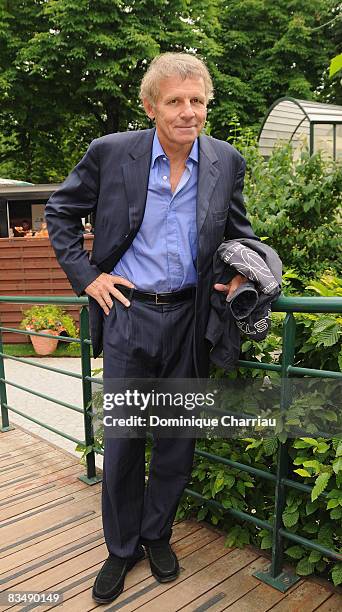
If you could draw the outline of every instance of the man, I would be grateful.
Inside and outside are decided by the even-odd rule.
[[[104,380],[132,378],[187,378],[208,376],[209,348],[205,336],[212,282],[212,258],[223,238],[256,237],[246,217],[242,194],[245,164],[241,155],[227,143],[201,135],[206,120],[207,104],[213,94],[212,80],[204,63],[190,54],[166,53],[153,60],[141,84],[141,99],[148,117],[155,122],[155,129],[107,135],[92,142],[86,154],[46,206],[46,216],[50,237],[58,259],[77,294],[86,293],[89,297],[92,339],[95,357],[104,348]],[[110,554],[95,582],[92,595],[98,603],[108,603],[123,591],[125,574],[144,554],[142,543],[148,554],[153,575],[161,582],[174,580],[179,574],[178,560],[169,543],[173,521],[181,495],[191,475],[194,447],[194,439],[155,439],[147,487],[144,481],[144,439],[105,439],[103,486],[103,524],[106,543]],[[81,218],[96,211],[94,247],[90,263],[83,248]],[[215,285],[215,289],[229,295],[246,279],[238,274],[228,285]]]

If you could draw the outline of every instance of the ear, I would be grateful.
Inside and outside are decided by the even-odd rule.
[[[143,101],[143,105],[146,113],[148,117],[152,120],[154,120],[155,116],[155,111],[153,106],[147,98],[144,98]]]

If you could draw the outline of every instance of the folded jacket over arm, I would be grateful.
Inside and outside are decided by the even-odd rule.
[[[281,293],[282,263],[277,253],[267,244],[247,238],[242,238],[223,242],[216,251],[213,260],[213,273],[214,283],[228,283],[238,273],[242,274],[247,277],[248,281],[239,287],[228,299],[225,294],[213,289],[211,297],[211,306],[206,333],[206,337],[212,345],[210,356],[215,364],[228,370],[235,366],[240,354],[241,333],[246,334],[250,339],[259,341],[265,338],[270,328],[271,304]]]

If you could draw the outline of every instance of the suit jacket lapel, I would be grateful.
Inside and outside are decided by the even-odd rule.
[[[130,232],[137,232],[143,218],[146,202],[148,185],[152,146],[155,129],[142,131],[139,138],[134,144],[129,152],[130,160],[122,165],[123,176],[129,209],[129,216]]]
[[[199,235],[205,220],[213,191],[220,174],[220,172],[216,165],[218,159],[209,137],[204,135],[199,137],[199,168],[198,181],[197,204],[197,230]]]

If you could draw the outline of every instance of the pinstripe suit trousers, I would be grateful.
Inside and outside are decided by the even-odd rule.
[[[115,438],[105,437],[104,462],[102,497],[102,511],[104,535],[109,552],[120,557],[129,557],[135,553],[139,543],[164,539],[168,541],[172,533],[172,525],[181,495],[190,478],[194,452],[195,440],[182,438],[154,438],[148,480],[145,486],[145,438]],[[193,350],[194,298],[174,304],[160,305],[132,300],[130,308],[126,307],[116,300],[109,314],[104,316],[104,389],[106,393],[106,380],[132,378],[194,378]]]

